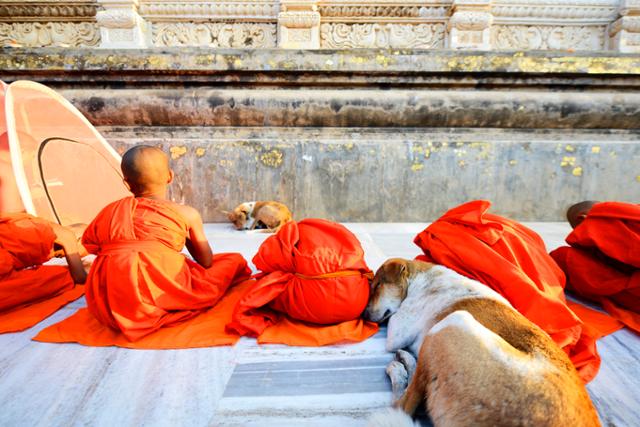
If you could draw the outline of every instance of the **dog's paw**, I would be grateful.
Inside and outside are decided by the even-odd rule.
[[[407,372],[409,381],[412,378],[415,371],[417,362],[414,356],[409,352],[401,349],[396,351],[395,360],[401,363],[405,368]]]
[[[367,427],[419,427],[419,424],[414,422],[411,417],[401,410],[392,408],[388,408],[384,410],[373,414],[368,418]]]
[[[398,400],[402,396],[408,385],[409,377],[406,369],[404,365],[400,362],[396,360],[392,360],[386,367],[386,372],[390,379],[392,384],[392,393],[394,402]]]

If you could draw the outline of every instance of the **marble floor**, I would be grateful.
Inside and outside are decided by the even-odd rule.
[[[315,348],[268,345],[258,346],[254,339],[242,339],[235,346],[181,350],[131,350],[119,348],[95,348],[72,344],[49,344],[30,341],[39,330],[68,316],[85,303],[82,299],[69,305],[36,326],[22,333],[0,335],[0,426],[289,426],[364,426],[369,413],[390,404],[390,385],[383,369],[392,356],[384,351],[385,329],[363,343]],[[598,348],[603,361],[600,374],[587,386],[605,426],[638,426],[640,418],[640,337],[624,329],[599,341]],[[413,257],[419,253],[411,240],[426,224],[346,224],[360,239],[365,250],[367,263],[374,270],[388,257]],[[206,229],[215,252],[238,251],[250,260],[260,244],[268,235],[233,231],[228,224],[209,224]],[[540,233],[550,249],[560,246],[569,229],[567,225],[559,223],[528,223],[530,227]]]

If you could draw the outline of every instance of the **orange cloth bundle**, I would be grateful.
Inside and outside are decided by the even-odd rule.
[[[589,211],[586,217],[569,235],[566,240],[570,247],[562,247],[555,250],[550,254],[567,275],[567,290],[590,300],[599,302],[607,312],[630,328],[640,333],[640,205],[616,202],[596,203]],[[590,317],[583,319],[597,328],[599,319]]]
[[[370,271],[364,260],[364,253],[358,239],[343,226],[329,221],[318,219],[307,219],[297,223],[292,221],[283,226],[276,235],[270,237],[262,244],[252,262],[263,272],[239,302],[227,330],[243,335],[258,336],[258,342],[284,343],[291,345],[324,345],[347,341],[362,341],[377,332],[377,325],[359,318],[368,301]]]
[[[585,331],[579,318],[568,308],[564,294],[565,275],[548,255],[543,241],[535,232],[514,221],[487,212],[490,206],[489,201],[473,201],[452,209],[416,236],[414,241],[426,254],[416,258],[444,265],[466,276],[482,282],[505,297],[517,310],[548,333],[555,342],[567,352],[583,380],[588,381],[595,377],[599,368],[600,360],[595,347],[595,337]]]
[[[193,317],[216,304],[230,285],[250,278],[250,270],[240,254],[219,254],[214,256],[212,267],[207,269],[188,259],[180,252],[184,246],[188,235],[188,222],[168,202],[143,198],[126,197],[105,207],[87,228],[83,237],[83,243],[89,252],[97,254],[86,283],[86,296],[88,309],[99,322],[121,332],[129,341],[135,341],[161,328]]]
[[[69,302],[79,298],[83,292],[83,286],[76,287],[67,268],[63,266],[42,266],[49,259],[56,237],[54,232],[47,221],[25,214],[12,214],[0,218],[0,333],[20,331],[32,326],[50,315]]]

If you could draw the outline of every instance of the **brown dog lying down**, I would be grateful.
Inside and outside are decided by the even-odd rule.
[[[293,220],[292,215],[288,208],[283,204],[275,201],[254,201],[252,202],[246,202],[239,205],[231,212],[227,213],[228,218],[233,224],[236,229],[241,230],[265,229],[265,232],[277,232],[281,226],[288,222]]]
[[[411,417],[420,403],[424,402],[435,427],[442,426],[600,426],[598,416],[584,386],[569,358],[546,333],[519,313],[499,294],[483,284],[463,276],[446,267],[418,261],[391,258],[379,268],[372,282],[369,302],[364,317],[379,323],[389,318],[386,347],[389,352],[396,352],[396,358],[386,368],[391,381],[396,410],[375,414],[369,421],[369,426],[413,426]]]

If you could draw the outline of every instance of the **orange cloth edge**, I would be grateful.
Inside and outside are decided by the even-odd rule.
[[[81,297],[84,293],[84,287],[76,285],[73,289],[64,292],[56,296],[51,298],[12,309],[0,314],[0,333],[7,333],[23,331],[35,325],[50,316],[64,306],[73,301]]]
[[[35,341],[53,343],[77,343],[88,346],[104,347],[111,346],[134,349],[171,349],[196,348],[229,345],[236,343],[241,336],[225,332],[225,326],[230,320],[235,305],[246,289],[254,281],[250,279],[231,287],[216,305],[185,321],[171,326],[164,327],[134,342],[128,341],[123,334],[103,325],[89,313],[88,309],[82,308],[66,319],[49,327],[44,329],[32,339]]]
[[[567,304],[572,311],[576,314],[587,328],[591,331],[590,335],[594,338],[597,339],[613,333],[623,328],[624,326],[620,321],[609,315],[600,311],[596,310],[574,301],[567,300]]]
[[[280,321],[266,328],[263,333],[258,336],[257,341],[260,344],[285,344],[291,346],[322,346],[350,342],[360,342],[364,341],[377,333],[379,329],[378,324],[371,322],[365,321],[361,318],[344,322],[334,325],[315,325],[293,319],[284,316]]]

